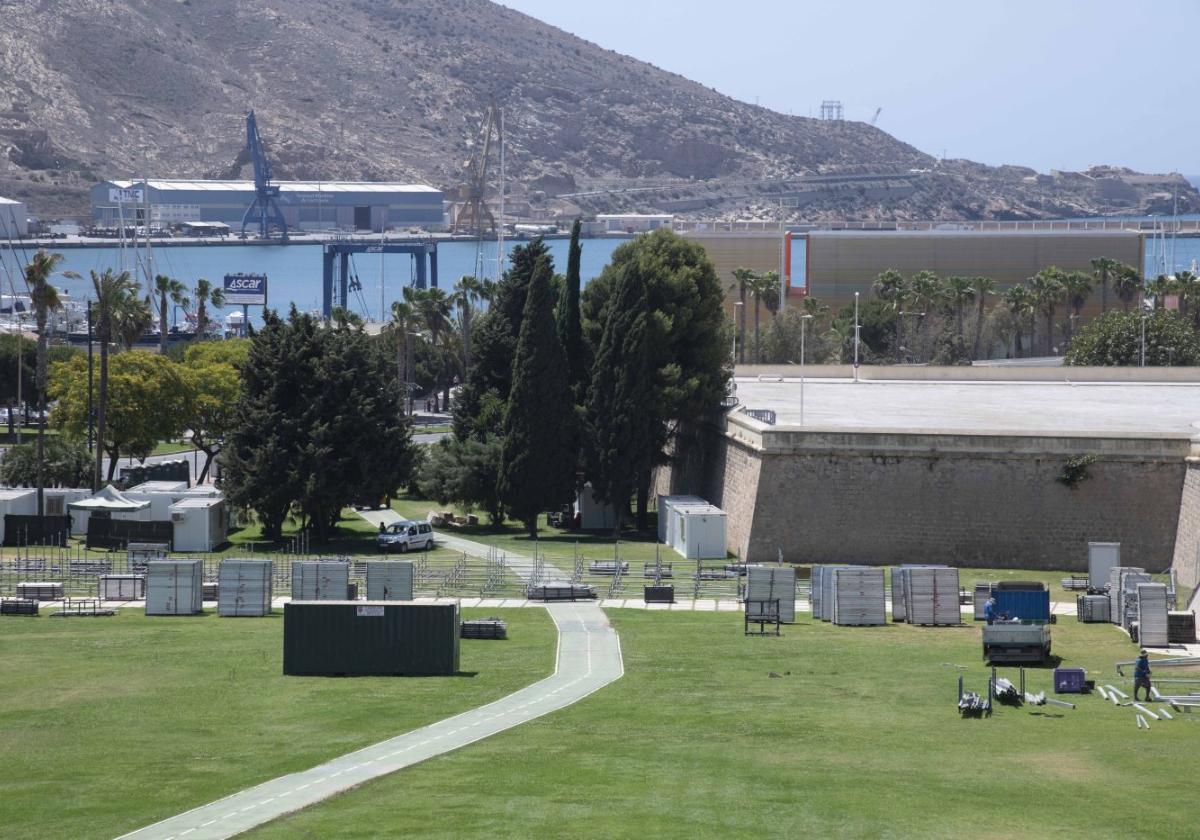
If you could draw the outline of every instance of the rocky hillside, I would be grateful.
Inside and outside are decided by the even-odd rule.
[[[624,207],[710,216],[761,214],[783,201],[797,216],[1015,217],[1142,210],[1174,189],[1174,181],[1118,171],[1039,177],[1029,170],[940,162],[868,125],[790,117],[730,99],[689,80],[595,45],[485,0],[109,0],[0,0],[0,193],[26,199],[33,212],[45,215],[86,212],[86,187],[97,178],[126,176],[199,177],[245,175],[243,114],[254,107],[281,178],[425,181],[450,190],[457,185],[486,104],[493,98],[506,107],[508,172],[533,215]],[[1200,209],[1197,192],[1180,180],[1184,207]]]

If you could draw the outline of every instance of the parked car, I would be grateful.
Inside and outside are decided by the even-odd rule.
[[[426,522],[406,520],[393,524],[380,531],[377,537],[377,546],[384,552],[397,552],[404,553],[410,550],[427,550],[432,548],[434,544],[434,533],[431,525]]]

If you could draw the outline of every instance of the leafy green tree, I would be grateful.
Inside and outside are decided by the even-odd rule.
[[[1138,366],[1141,362],[1143,318],[1142,313],[1111,311],[1088,324],[1077,332],[1065,355],[1064,364],[1075,366]],[[1175,312],[1162,310],[1145,315],[1145,365],[1150,366],[1189,366],[1200,365],[1200,338],[1189,321]]]
[[[46,401],[48,342],[47,326],[49,313],[61,307],[57,290],[48,280],[63,258],[61,254],[51,254],[39,249],[25,267],[25,279],[35,314],[37,334],[36,373],[39,418],[44,420],[46,413]],[[36,452],[37,468],[37,516],[44,516],[44,452],[45,422],[39,422],[37,428]]]
[[[39,480],[44,481],[44,486],[61,487],[80,487],[90,482],[91,456],[83,442],[52,436],[45,440],[42,457],[38,455],[36,445],[27,444],[10,447],[0,463],[0,480],[7,486],[35,486]]]
[[[185,296],[186,288],[183,283],[176,279],[163,275],[156,275],[154,279],[154,287],[153,291],[157,298],[158,317],[160,337],[160,353],[166,356],[169,330],[168,325],[169,304],[173,303],[186,308],[190,303],[189,299]]]
[[[470,439],[462,442],[451,436],[423,449],[428,452],[428,460],[417,479],[418,488],[422,496],[436,500],[441,504],[457,503],[469,513],[478,506],[485,511],[493,525],[502,524],[505,518],[504,508],[497,491],[499,481],[502,446],[498,437],[492,437],[485,441]]]
[[[251,338],[230,338],[218,342],[189,344],[183,352],[183,363],[190,366],[197,366],[215,364],[224,364],[240,370],[248,361],[251,344]]]
[[[595,362],[585,418],[592,449],[588,473],[597,498],[613,505],[617,514],[616,533],[620,533],[631,495],[641,476],[649,471],[660,455],[660,441],[654,430],[661,421],[655,414],[655,356],[663,342],[656,333],[659,327],[649,306],[645,283],[633,271],[626,271],[620,279],[613,307],[605,325]]]
[[[730,335],[725,321],[723,289],[712,264],[701,246],[664,229],[635,239],[618,248],[602,274],[588,284],[583,294],[584,336],[598,349],[606,319],[612,314],[619,280],[628,272],[645,284],[649,311],[660,326],[661,344],[655,355],[656,373],[653,406],[655,451],[662,453],[670,439],[686,429],[687,423],[717,410],[724,398],[729,374],[728,359]],[[647,470],[638,479],[638,527],[645,526],[650,474]]]
[[[531,537],[537,536],[538,513],[569,500],[574,486],[574,467],[577,459],[574,408],[565,355],[555,328],[550,290],[551,270],[548,261],[543,259],[535,269],[527,292],[525,309],[513,364],[513,381],[504,418],[500,475],[498,490],[507,510],[525,525]]]
[[[92,304],[94,333],[100,356],[98,390],[96,409],[97,441],[108,441],[109,348],[122,321],[122,313],[128,311],[132,301],[137,299],[138,286],[127,271],[116,274],[110,269],[105,269],[101,274],[91,270],[91,279],[95,298]],[[96,446],[93,490],[98,489],[101,480],[104,446]]]
[[[472,368],[468,373],[453,411],[455,435],[461,439],[475,437],[480,440],[500,432],[495,406],[506,402],[512,386],[513,361],[522,322],[527,291],[535,267],[544,259],[553,271],[549,250],[541,239],[536,239],[527,244],[515,247],[509,256],[509,267],[496,285],[494,300],[489,310],[480,317],[472,328]]]
[[[196,361],[183,366],[181,371],[188,394],[187,404],[189,411],[184,425],[191,433],[191,440],[197,449],[205,453],[205,461],[197,480],[200,484],[205,481],[211,466],[227,436],[232,430],[234,410],[240,391],[240,379],[237,369],[224,362]]]
[[[110,400],[103,427],[98,424],[97,451],[110,458],[106,481],[112,481],[118,460],[123,455],[143,460],[151,453],[159,441],[178,438],[186,427],[189,415],[190,394],[177,364],[159,354],[142,351],[132,351],[116,355],[110,363],[106,376]],[[48,392],[56,402],[49,422],[73,440],[86,438],[88,423],[88,383],[86,358],[78,355],[69,361],[55,365]]]
[[[971,354],[971,359],[978,359],[980,355],[981,342],[987,298],[996,295],[996,285],[992,278],[979,276],[972,279],[972,285],[976,306],[976,312],[974,338]]]
[[[581,221],[577,218],[572,227],[567,268],[562,296],[557,305],[556,323],[559,339],[566,354],[572,387],[576,403],[583,403],[589,378],[588,362],[583,342],[581,318],[581,247],[580,243]]]

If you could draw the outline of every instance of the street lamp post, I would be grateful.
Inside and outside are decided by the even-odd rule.
[[[800,315],[801,323],[801,349],[800,372],[800,425],[804,426],[805,388],[805,339],[806,325],[808,320],[812,319],[813,315]]]
[[[854,382],[858,382],[859,361],[860,326],[859,321],[859,300],[860,294],[857,290],[854,294],[855,302],[855,306],[854,313],[855,317],[854,324],[854,347],[853,374]]]

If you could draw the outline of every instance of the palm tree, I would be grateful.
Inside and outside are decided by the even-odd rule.
[[[153,324],[152,304],[149,297],[143,298],[132,296],[123,302],[114,314],[114,333],[119,339],[125,350],[132,350],[138,341]]]
[[[996,287],[993,279],[981,276],[973,278],[972,283],[976,304],[976,312],[975,333],[972,351],[972,359],[979,359],[982,334],[982,329],[986,302],[986,298],[996,294]]]
[[[61,307],[57,290],[48,280],[63,259],[62,254],[50,254],[40,249],[25,267],[25,279],[35,313],[37,328],[36,379],[38,395],[39,424],[37,428],[36,449],[36,468],[37,514],[39,518],[44,516],[44,473],[45,469],[44,440],[46,421],[46,375],[48,348],[47,324],[49,313]]]
[[[168,307],[169,301],[186,307],[187,299],[184,295],[186,288],[179,280],[162,275],[157,275],[154,279],[154,291],[158,296],[158,300],[160,340],[160,353],[165,355],[167,351],[168,325]]]
[[[1128,312],[1133,302],[1143,291],[1144,284],[1141,276],[1137,269],[1128,265],[1118,265],[1113,283],[1114,292],[1121,301],[1124,311]]]
[[[101,274],[91,271],[91,278],[96,298],[92,305],[94,314],[93,321],[96,338],[100,346],[100,361],[99,392],[97,406],[97,444],[93,490],[99,488],[105,451],[104,447],[108,393],[108,365],[109,345],[113,338],[119,311],[128,307],[128,300],[138,298],[138,286],[128,272],[114,273],[110,267]],[[109,480],[115,470],[116,457],[110,459]]]
[[[1003,303],[1014,319],[1014,357],[1019,358],[1023,356],[1022,337],[1022,324],[1024,318],[1029,317],[1031,330],[1030,334],[1031,350],[1033,338],[1033,316],[1037,313],[1033,297],[1028,287],[1022,284],[1018,284],[1009,288],[1002,296]]]
[[[904,340],[904,323],[901,314],[909,298],[909,289],[908,282],[899,271],[891,268],[879,274],[873,284],[873,290],[876,296],[887,304],[896,314],[896,350],[897,362],[902,358]]]
[[[749,286],[756,273],[748,269],[740,267],[732,271],[735,281],[729,288],[730,291],[737,289],[739,293],[739,300],[741,304],[738,308],[738,363],[744,363],[745,359],[746,311],[745,303]]]
[[[847,355],[847,347],[852,347],[854,336],[854,325],[851,320],[835,320],[830,324],[825,336],[832,345],[830,356],[833,363],[844,363]]]
[[[412,305],[406,299],[392,302],[391,309],[392,318],[388,328],[393,334],[397,351],[397,374],[401,387],[401,393],[405,395],[405,405],[409,404],[411,400],[411,376],[408,368],[409,346],[410,335],[417,325]]]
[[[1160,274],[1152,281],[1147,286],[1147,293],[1149,297],[1153,298],[1153,308],[1156,310],[1164,310],[1166,305],[1166,297],[1175,292],[1175,282],[1171,277]]]
[[[958,276],[948,277],[943,285],[942,294],[947,303],[954,311],[958,336],[965,343],[964,313],[966,305],[974,301],[975,295],[974,281],[970,278]]]
[[[755,305],[754,313],[755,359],[755,364],[761,363],[761,345],[760,320],[761,306],[764,297],[777,303],[779,274],[772,271],[761,274],[753,274],[747,283],[747,291],[753,296]]]
[[[1054,315],[1058,304],[1065,298],[1066,290],[1063,281],[1064,273],[1054,265],[1040,271],[1029,280],[1029,287],[1034,299],[1036,309],[1046,316],[1045,355],[1053,355],[1053,333]]]
[[[446,350],[445,343],[451,332],[452,301],[441,288],[416,289],[404,287],[404,299],[412,306],[415,319],[429,332],[433,346],[437,349],[441,357],[441,370],[438,377],[442,384],[445,401],[448,405],[450,384],[446,375]]]
[[[924,270],[916,273],[910,280],[910,287],[912,291],[911,304],[919,308],[916,334],[913,341],[914,350],[924,346],[923,338],[928,323],[928,316],[931,311],[939,311],[947,305],[946,293],[941,279],[934,271]]]
[[[202,278],[198,280],[193,293],[197,308],[196,312],[197,338],[203,340],[207,334],[207,328],[209,323],[208,306],[219,308],[225,304],[225,297],[223,289],[214,286],[207,280]]]
[[[1190,271],[1184,271],[1176,272],[1176,290],[1179,297],[1179,307],[1181,316],[1186,318],[1191,314],[1195,320],[1200,311],[1200,307],[1194,306],[1200,296],[1200,277]]]
[[[1107,304],[1109,282],[1119,276],[1121,266],[1116,260],[1106,257],[1102,257],[1091,260],[1094,275],[1101,291],[1101,315],[1107,311]]]
[[[1073,337],[1075,319],[1080,317],[1082,308],[1092,290],[1092,277],[1084,271],[1075,271],[1065,274],[1062,279],[1067,302],[1071,309],[1071,317],[1068,321],[1068,327],[1066,340],[1069,344]]]
[[[490,294],[490,290],[486,289],[485,285],[492,285],[490,281],[482,280],[472,275],[463,275],[455,286],[451,301],[460,309],[460,320],[462,331],[463,355],[463,365],[464,375],[470,372],[471,364],[471,331],[473,312],[473,305],[483,300],[485,294]]]
[[[812,316],[815,322],[819,320],[829,313],[830,309],[828,305],[822,302],[818,298],[808,297],[804,297],[802,303],[803,314]]]

